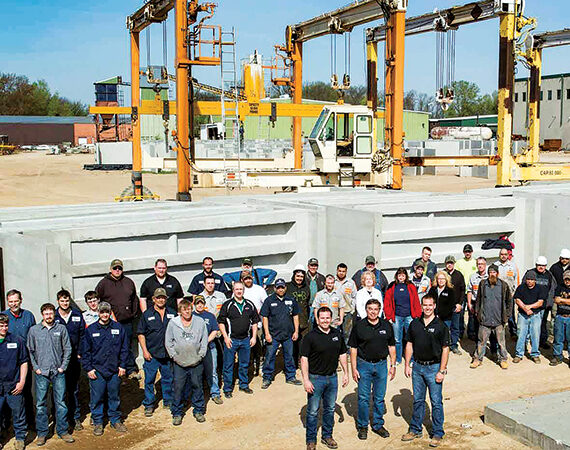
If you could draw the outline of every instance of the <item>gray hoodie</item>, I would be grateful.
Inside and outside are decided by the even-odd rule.
[[[208,346],[208,337],[207,326],[204,320],[199,317],[193,316],[189,328],[185,328],[182,324],[180,315],[172,319],[168,323],[165,335],[165,346],[168,353],[175,363],[183,367],[194,366],[201,362],[206,354]]]

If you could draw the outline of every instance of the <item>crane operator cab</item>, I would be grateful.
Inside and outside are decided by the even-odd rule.
[[[332,105],[324,107],[309,136],[308,140],[315,157],[316,168],[322,173],[338,173],[341,167],[352,166],[354,173],[371,173],[371,159],[375,149],[373,138],[373,112],[363,105],[354,105],[342,104],[340,105]]]

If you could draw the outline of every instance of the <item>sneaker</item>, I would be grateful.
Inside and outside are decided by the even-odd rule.
[[[309,442],[311,443],[307,443],[307,450],[316,450],[317,447],[315,442]]]
[[[226,398],[228,399],[233,397],[233,395],[231,391],[227,391],[229,392],[224,392],[225,399]]]
[[[218,395],[211,398],[214,403],[218,405],[224,404],[222,398]]]
[[[45,445],[46,441],[46,437],[44,436],[38,436],[35,443],[36,443],[37,446],[41,446]]]
[[[549,364],[551,366],[556,366],[563,363],[562,359],[556,358],[556,357],[552,359]]]
[[[172,424],[175,426],[177,426],[181,425],[182,421],[182,416],[173,416],[172,420]]]
[[[103,435],[103,425],[101,424],[97,425],[94,425],[93,429],[93,433],[95,436],[99,436]]]
[[[408,441],[413,441],[411,440],[422,438],[422,434],[418,434],[412,431],[409,431],[409,432],[405,434],[401,437],[401,441],[407,442]]]
[[[80,431],[84,430],[84,426],[82,424],[80,420],[76,420],[75,423],[74,427],[74,431]]]
[[[390,437],[390,434],[388,430],[387,431],[383,425],[382,427],[381,427],[377,429],[372,428],[372,431],[377,434],[381,437],[383,438],[387,438]]]
[[[202,423],[206,421],[204,414],[200,413],[194,413],[194,417],[195,419],[198,423]]]
[[[286,383],[298,386],[302,385],[302,382],[299,380],[295,378],[291,378],[293,379],[286,380]]]
[[[438,436],[433,436],[429,444],[430,447],[434,448],[439,446],[442,440],[442,437]]]
[[[338,444],[337,443],[332,437],[327,437],[329,438],[323,438],[321,439],[321,443],[331,449],[336,449],[338,448]]]
[[[462,355],[462,352],[458,349],[460,348],[456,347],[451,350],[452,352],[453,353],[457,355]]]
[[[266,389],[271,385],[272,381],[268,379],[264,379],[262,383],[261,389]]]
[[[499,364],[501,368],[501,369],[506,370],[508,367],[508,362],[505,360],[501,360]]]
[[[24,450],[25,448],[25,441],[23,440],[16,440],[14,444],[14,449],[17,450]],[[2,445],[1,443],[0,446]]]
[[[365,440],[367,439],[368,429],[366,428],[358,428],[358,432],[357,435],[360,440]]]
[[[69,434],[64,434],[59,436],[60,439],[67,443],[71,443],[75,442],[75,439]]]
[[[534,363],[536,364],[540,364],[541,362],[540,358],[538,357],[533,357],[531,358]]]
[[[512,362],[517,364],[521,362],[522,360],[522,358],[518,356],[515,356],[512,361]]]
[[[111,424],[111,427],[116,431],[120,433],[124,433],[127,432],[127,429],[123,422],[117,422],[113,424]]]
[[[248,387],[244,388],[239,388],[239,391],[243,392],[247,394],[253,394],[253,390]]]
[[[482,361],[481,361],[475,357],[470,365],[470,368],[474,369],[482,365]]]

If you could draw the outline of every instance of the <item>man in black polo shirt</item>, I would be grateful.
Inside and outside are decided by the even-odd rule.
[[[338,329],[331,327],[332,317],[332,310],[326,306],[318,309],[316,315],[317,327],[307,334],[301,344],[301,368],[304,387],[308,395],[306,423],[306,436],[307,450],[316,450],[318,412],[321,400],[323,401],[322,426],[322,437],[321,442],[331,449],[339,448],[332,436],[334,421],[334,411],[338,388],[338,381],[336,371],[339,361],[343,370],[342,388],[349,383],[347,367],[347,349],[342,333]]]
[[[152,417],[156,404],[155,390],[154,385],[158,371],[160,371],[163,403],[163,408],[170,408],[172,401],[172,387],[173,377],[170,359],[165,347],[165,335],[168,322],[177,315],[176,310],[166,306],[168,294],[164,288],[157,288],[153,293],[152,304],[143,314],[139,322],[137,332],[144,359],[143,365],[145,384],[145,396],[143,402],[146,417]]]
[[[167,273],[168,266],[165,259],[160,258],[156,260],[154,267],[154,274],[146,279],[141,286],[140,291],[140,299],[139,299],[141,311],[143,312],[152,305],[152,298],[155,290],[160,288],[165,290],[167,294],[166,306],[172,310],[177,311],[178,302],[185,296],[181,285],[177,278]]]
[[[260,319],[254,304],[243,297],[244,291],[244,285],[240,280],[233,283],[233,297],[224,303],[221,308],[217,319],[225,344],[223,359],[223,390],[226,398],[232,397],[235,354],[238,353],[238,368],[239,390],[248,394],[254,393],[249,387],[248,370],[251,347],[255,346],[257,334],[257,325]]]
[[[412,419],[410,423],[408,433],[402,436],[402,441],[409,441],[422,437],[422,425],[425,414],[425,402],[426,390],[429,390],[430,399],[432,411],[433,437],[430,443],[430,447],[438,447],[444,435],[443,425],[444,421],[444,412],[442,400],[442,384],[447,372],[447,366],[450,349],[450,333],[446,325],[434,314],[435,306],[435,299],[429,294],[422,298],[422,317],[414,319],[411,323],[408,330],[408,341],[405,354],[405,377],[412,377],[414,403]],[[410,365],[412,354],[414,358],[413,371]]]
[[[557,312],[555,320],[554,331],[553,358],[550,363],[551,366],[555,366],[563,362],[563,353],[564,343],[566,340],[570,353],[570,270],[564,270],[562,278],[563,280],[561,285],[557,286],[555,294],[555,302],[557,306]],[[561,258],[566,255],[567,254],[561,254]],[[562,251],[568,251],[566,248]]]
[[[369,299],[366,304],[367,317],[354,324],[349,340],[352,374],[354,380],[358,385],[358,407],[357,426],[359,439],[366,440],[368,431],[370,395],[372,391],[373,398],[373,408],[372,431],[384,438],[388,438],[391,434],[385,429],[383,416],[386,410],[384,398],[386,391],[388,371],[390,375],[390,380],[394,380],[396,357],[395,339],[392,326],[387,320],[379,318],[381,303],[376,299]],[[391,362],[389,372],[387,365],[387,358],[389,354]]]

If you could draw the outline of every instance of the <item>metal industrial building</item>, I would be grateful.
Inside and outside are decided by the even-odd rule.
[[[58,116],[0,116],[0,135],[7,135],[9,144],[20,145],[40,145],[45,144],[54,145],[66,142],[76,145],[94,144],[96,140],[95,126],[91,116],[68,117]]]

